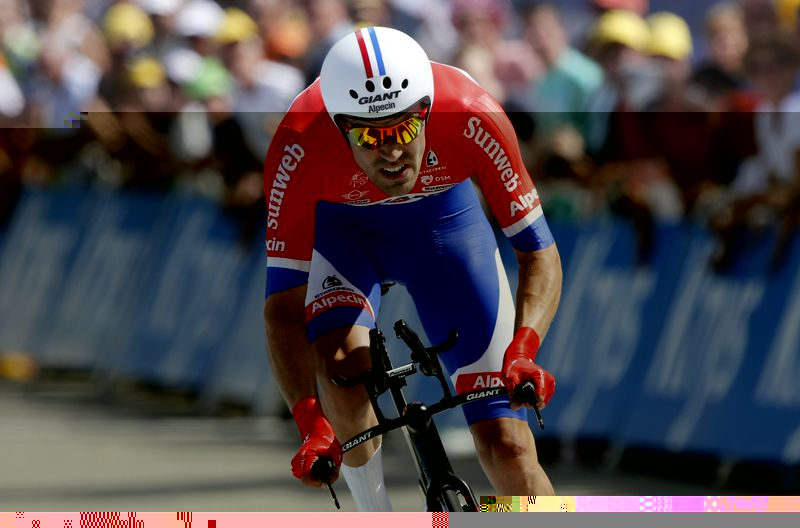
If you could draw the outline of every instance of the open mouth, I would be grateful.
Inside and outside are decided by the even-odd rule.
[[[399,166],[393,167],[385,167],[380,169],[381,174],[386,177],[394,179],[396,178],[400,178],[406,175],[409,166],[404,164]]]

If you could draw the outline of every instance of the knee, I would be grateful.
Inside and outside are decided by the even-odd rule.
[[[489,457],[494,460],[505,460],[536,457],[536,453],[531,432],[526,423],[516,420],[492,420],[473,425],[473,434],[478,453]]]
[[[337,329],[322,336],[313,344],[317,361],[317,371],[324,374],[329,380],[337,376],[352,377],[370,368],[368,340],[365,342],[354,339],[352,329]]]

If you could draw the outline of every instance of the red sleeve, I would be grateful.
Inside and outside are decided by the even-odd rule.
[[[473,172],[493,214],[503,231],[516,249],[523,251],[530,251],[545,248],[554,242],[544,217],[538,193],[523,163],[516,134],[510,121],[501,107],[487,92],[475,99],[468,107],[464,128],[460,139],[465,142],[464,149]]]
[[[306,283],[312,254],[315,222],[316,197],[313,192],[314,186],[308,184],[312,172],[302,134],[282,123],[271,142],[264,169],[264,187],[267,210],[266,246],[267,254],[267,295]]]

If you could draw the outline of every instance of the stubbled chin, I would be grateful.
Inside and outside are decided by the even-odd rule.
[[[379,183],[376,183],[380,190],[388,195],[397,197],[406,195],[412,190],[416,182],[417,176],[401,182],[388,181],[385,179],[381,179]]]

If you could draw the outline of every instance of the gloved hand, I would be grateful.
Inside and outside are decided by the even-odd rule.
[[[338,477],[343,454],[341,445],[337,438],[330,423],[324,414],[319,401],[316,397],[309,396],[299,400],[292,410],[292,414],[298,426],[303,442],[298,452],[291,461],[292,473],[305,484],[314,487],[321,487],[324,483],[312,474],[312,466],[321,458],[327,458],[334,463],[335,467],[329,483],[335,482]]]
[[[527,327],[520,327],[505,353],[501,375],[509,394],[512,409],[516,410],[527,404],[515,398],[515,392],[518,387],[528,381],[532,382],[535,386],[538,401],[536,407],[541,409],[547,405],[555,390],[555,379],[552,374],[541,367],[534,362],[539,348],[540,340],[534,329]]]

